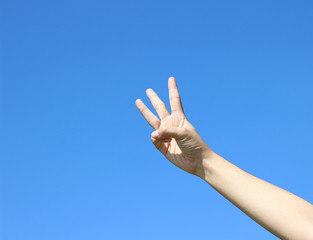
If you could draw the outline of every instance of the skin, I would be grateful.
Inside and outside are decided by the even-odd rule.
[[[160,118],[154,115],[140,99],[136,99],[136,105],[143,116],[155,131],[151,135],[151,139],[156,148],[172,163],[185,171],[201,178],[256,222],[276,236],[282,239],[290,239],[313,240],[313,205],[301,198],[283,189],[249,174],[217,154],[206,144],[192,125],[187,119],[184,113],[175,79],[171,76],[168,80],[169,95],[171,110],[170,114],[165,105],[151,88],[146,91],[147,95]]]

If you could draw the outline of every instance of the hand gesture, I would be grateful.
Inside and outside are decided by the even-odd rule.
[[[146,93],[160,118],[154,115],[140,99],[136,99],[136,104],[140,112],[150,125],[150,126],[156,130],[151,135],[151,139],[156,148],[171,162],[178,167],[189,173],[202,177],[204,173],[203,166],[203,160],[210,155],[212,151],[201,138],[196,130],[188,121],[184,113],[178,89],[174,77],[170,77],[168,80],[169,96],[170,104],[172,112],[170,114],[165,105],[158,96],[152,89],[147,89]]]

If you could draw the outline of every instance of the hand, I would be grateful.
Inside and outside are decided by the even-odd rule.
[[[203,178],[204,173],[203,166],[203,160],[210,155],[212,151],[201,138],[196,130],[188,121],[184,113],[180,97],[174,77],[170,77],[168,80],[169,96],[172,113],[170,114],[164,104],[152,89],[148,89],[146,92],[152,104],[159,116],[161,120],[150,111],[143,102],[139,99],[136,100],[136,104],[140,112],[155,131],[151,135],[151,139],[156,148],[170,161],[175,165],[187,172]]]

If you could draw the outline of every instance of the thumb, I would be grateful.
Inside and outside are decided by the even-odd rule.
[[[151,136],[156,139],[173,138],[177,139],[177,140],[181,139],[186,136],[186,130],[183,128],[174,127],[166,128],[162,127],[152,133]]]

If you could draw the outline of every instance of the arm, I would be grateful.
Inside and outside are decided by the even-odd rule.
[[[255,221],[272,233],[277,236],[284,239],[301,239],[305,240],[313,239],[313,205],[291,193],[258,178],[242,170],[212,151],[205,143],[192,125],[188,121],[184,113],[181,102],[175,79],[171,77],[168,82],[170,103],[172,111],[170,114],[163,103],[152,89],[148,89],[147,94],[160,119],[151,112],[139,98],[135,103],[144,117],[155,130],[151,135],[151,139],[156,148],[171,162],[182,169],[203,179],[221,194]]]
[[[202,178],[221,194],[240,209],[246,214],[266,229],[278,237],[284,239],[301,239],[306,240],[313,239],[313,205],[299,197],[285,190],[258,178],[244,171],[226,160],[220,156],[212,152],[211,157],[206,159],[204,162],[205,176]]]

